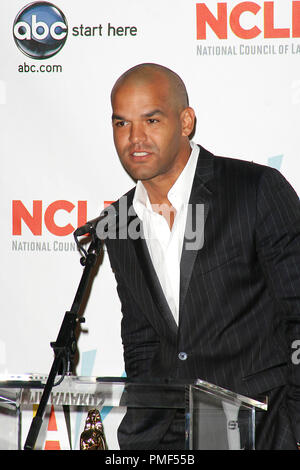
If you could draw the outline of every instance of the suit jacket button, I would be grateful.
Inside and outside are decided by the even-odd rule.
[[[179,359],[182,360],[186,360],[188,356],[186,352],[180,352],[178,355]]]

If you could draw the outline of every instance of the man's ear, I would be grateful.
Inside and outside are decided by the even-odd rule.
[[[182,135],[187,137],[193,132],[195,124],[195,114],[194,110],[190,107],[186,107],[181,113],[182,131]]]

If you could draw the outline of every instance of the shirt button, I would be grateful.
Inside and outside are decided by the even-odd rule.
[[[188,356],[186,352],[181,352],[178,354],[178,358],[181,360],[186,360]]]

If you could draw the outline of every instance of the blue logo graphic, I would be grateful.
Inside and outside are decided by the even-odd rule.
[[[277,169],[279,171],[281,167],[283,158],[283,155],[279,155],[271,157],[268,160],[268,165],[273,168]]]
[[[13,35],[16,43],[21,52],[33,59],[47,59],[58,53],[62,48],[66,41],[68,33],[68,27],[66,19],[61,10],[51,3],[47,2],[33,2],[24,7],[18,14],[15,19],[13,27]]]

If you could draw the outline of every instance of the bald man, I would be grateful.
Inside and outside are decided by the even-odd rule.
[[[169,225],[172,225],[175,210],[168,198],[168,193],[188,161],[191,151],[189,136],[194,129],[195,115],[193,109],[188,106],[188,97],[183,82],[175,73],[163,67],[151,65],[143,65],[132,69],[123,75],[116,83],[112,91],[111,97],[113,109],[113,128],[115,145],[120,159],[125,169],[135,181],[144,181],[140,188],[145,188],[154,210],[159,210],[162,206]]]
[[[256,449],[297,449],[297,442],[300,438],[299,391],[300,375],[297,361],[292,360],[296,342],[300,337],[300,213],[298,196],[280,173],[271,168],[239,160],[215,156],[190,140],[195,124],[195,114],[189,103],[185,85],[177,74],[165,67],[155,64],[140,64],[124,73],[116,82],[111,92],[113,134],[115,146],[122,165],[137,185],[113,205],[120,213],[126,200],[128,237],[107,238],[106,244],[122,307],[122,335],[125,365],[128,380],[146,382],[151,380],[189,382],[199,378],[253,398],[269,397],[269,410],[257,420]],[[181,409],[129,409],[119,429],[119,441],[121,449],[184,449],[184,415]],[[131,236],[130,226],[139,227],[139,236]]]

